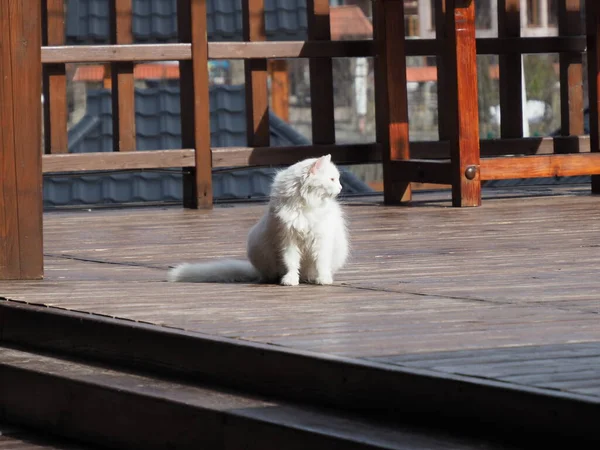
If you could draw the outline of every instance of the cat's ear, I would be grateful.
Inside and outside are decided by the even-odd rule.
[[[323,167],[323,165],[330,163],[331,159],[331,155],[327,154],[317,159],[312,165],[310,169],[310,174],[314,174],[318,171]]]

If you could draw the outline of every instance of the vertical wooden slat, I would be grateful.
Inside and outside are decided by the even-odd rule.
[[[500,76],[499,80],[501,123],[501,137],[506,138],[518,138],[523,136],[522,80],[522,54],[512,54],[510,55],[503,55],[499,57],[499,70]],[[520,36],[520,0],[498,0],[498,36],[504,38]]]
[[[135,100],[134,67],[132,62],[118,62],[111,65],[112,112],[113,130],[113,151],[134,151],[136,146]],[[132,25],[132,0],[110,0],[110,44],[133,44]]]
[[[584,135],[584,116],[583,111],[584,107],[583,80],[583,55],[579,53],[563,53],[559,54],[560,70],[561,117],[561,134],[565,136],[572,135]],[[572,36],[581,34],[583,27],[581,12],[581,0],[558,0],[558,27],[560,36]]]
[[[287,122],[289,121],[289,81],[287,60],[279,59],[269,61],[269,71],[271,78],[271,106],[273,113],[283,120]]]
[[[183,178],[184,198],[184,208],[211,208],[213,204],[212,179],[212,159],[210,135],[210,108],[208,64],[208,50],[206,4],[206,0],[177,0],[179,42],[187,42],[192,44],[192,61],[180,61],[180,94],[182,137],[182,147],[195,149],[195,167],[185,169]]]
[[[434,7],[436,38],[439,51],[436,57],[437,87],[438,117],[438,126],[439,140],[448,140],[451,134],[450,125],[447,115],[440,112],[448,111],[449,107],[445,91],[446,85],[445,50],[445,46],[442,44],[446,35],[446,22],[445,18],[446,6],[446,0],[435,0]]]
[[[393,182],[391,161],[409,159],[409,133],[406,82],[406,61],[404,47],[404,7],[403,0],[382,0],[374,4],[374,35],[377,51],[375,76],[376,102],[376,125],[377,141],[381,145],[384,174],[384,202],[388,204],[396,204],[411,201],[411,187],[409,182]]]
[[[599,120],[600,100],[599,96],[600,88],[600,4],[595,0],[586,0],[586,12],[587,56],[588,74],[589,114],[590,136],[590,148],[592,152],[600,152],[600,127]],[[592,175],[592,192],[596,194],[600,194],[600,176]]]
[[[41,28],[41,8],[38,0],[2,0],[0,4],[0,279],[35,279],[43,277],[42,206],[41,139]]]
[[[450,147],[453,173],[452,181],[452,201],[454,206],[479,206],[481,202],[481,187],[479,171],[480,154],[479,141],[478,93],[475,30],[475,5],[473,0],[446,0],[446,15],[445,62],[447,86],[446,92],[448,105],[452,108],[439,113],[447,114],[451,123]]]
[[[44,143],[45,153],[68,153],[68,141],[67,124],[68,120],[67,99],[67,81],[65,64],[46,65],[43,69],[44,118]],[[42,10],[42,39],[43,45],[61,46],[65,44],[65,31],[64,0],[41,0]]]
[[[332,60],[328,58],[309,58],[312,128],[312,140],[314,144],[335,144],[334,96],[333,91],[333,81]],[[327,41],[331,40],[329,0],[307,0],[307,14],[308,40],[320,40]]]
[[[268,110],[268,72],[266,59],[244,60],[245,68],[245,81],[247,140],[249,146],[270,146],[270,139]],[[243,0],[242,4],[243,18],[243,33],[245,41],[262,41],[266,40],[264,12],[264,0]]]

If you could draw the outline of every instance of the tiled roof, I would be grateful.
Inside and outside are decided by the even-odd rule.
[[[181,148],[180,110],[179,87],[175,85],[160,84],[156,87],[136,89],[136,116],[137,148],[141,150],[172,149]],[[244,86],[214,85],[210,90],[211,126],[211,145],[215,147],[246,146],[245,101]],[[107,152],[112,151],[111,93],[106,89],[89,89],[88,94],[86,117],[70,130],[69,141],[70,153],[94,152]],[[278,146],[310,144],[309,140],[270,112],[271,134],[271,145]]]
[[[356,5],[343,5],[330,8],[330,20],[331,36],[333,40],[352,39],[367,39],[372,37],[373,31],[373,27],[371,22],[366,16],[360,7]]]
[[[176,0],[133,0],[132,30],[135,42],[173,42],[177,40]],[[79,0],[69,2],[66,21],[66,35],[68,44],[91,44],[106,43],[108,39],[109,24],[108,15],[108,0]],[[306,0],[265,0],[265,23],[267,38],[273,40],[304,40],[306,36]],[[207,0],[207,23],[209,41],[242,41],[242,17],[241,0]]]
[[[44,207],[49,208],[64,206],[105,205],[143,202],[182,202],[182,183],[181,170],[172,170],[90,174],[50,175],[44,176]],[[179,90],[177,86],[161,86],[136,90],[136,111],[137,145],[140,150],[181,148]],[[212,86],[210,93],[211,119],[211,146],[246,146],[244,86]],[[69,131],[69,149],[71,153],[112,152],[111,96],[109,90],[97,89],[88,91],[87,112],[83,119]],[[213,191],[215,200],[265,199],[268,195],[275,168],[252,168],[229,171],[220,170],[213,173]],[[275,115],[270,113],[271,144],[277,146],[310,144],[309,140]],[[372,191],[369,187],[346,170],[342,170],[342,183],[345,193],[362,193]]]

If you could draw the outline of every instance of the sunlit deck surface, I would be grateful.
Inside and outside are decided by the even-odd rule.
[[[352,241],[352,260],[330,287],[166,283],[167,267],[179,262],[244,256],[246,232],[263,212],[264,204],[221,205],[210,211],[185,210],[179,207],[155,207],[47,212],[44,217],[45,280],[3,282],[0,295],[10,299],[152,323],[212,335],[343,357],[448,372],[568,393],[600,400],[600,198],[589,194],[589,187],[574,186],[486,192],[482,208],[451,209],[448,192],[416,193],[413,207],[383,207],[379,197],[345,200]]]

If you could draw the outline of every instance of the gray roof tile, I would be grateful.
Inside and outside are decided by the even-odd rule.
[[[137,146],[139,150],[176,149],[181,147],[180,103],[178,86],[161,84],[156,87],[136,89],[136,118]],[[244,86],[215,85],[210,88],[211,130],[211,146],[218,147],[246,146],[246,131]],[[71,153],[104,152],[112,151],[111,93],[107,89],[89,89],[88,94],[86,117],[69,131],[69,147]],[[276,146],[305,145],[310,144],[309,140],[270,112],[271,132],[271,145]]]
[[[177,40],[176,0],[133,0],[132,30],[135,42],[173,42]],[[108,19],[108,0],[80,0],[69,2],[66,21],[67,44],[92,44],[106,43],[108,39],[109,24]],[[265,0],[265,23],[267,38],[273,40],[304,40],[306,36],[306,0]],[[242,41],[242,17],[241,0],[207,0],[207,18],[208,38],[212,41]]]

